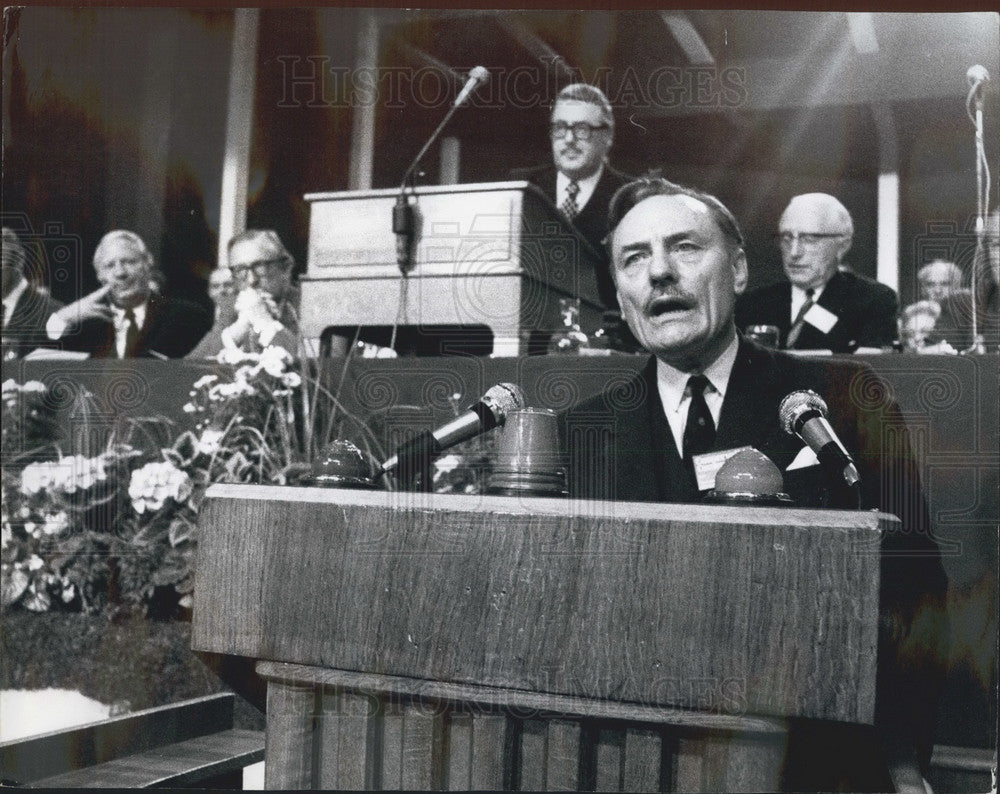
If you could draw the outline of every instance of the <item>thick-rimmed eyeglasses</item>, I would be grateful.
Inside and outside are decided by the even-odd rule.
[[[283,267],[287,263],[282,259],[272,259],[268,260],[261,260],[245,264],[229,266],[234,278],[243,279],[252,271],[256,277],[263,277]]]
[[[597,125],[593,125],[586,122],[577,122],[572,124],[568,124],[564,122],[555,122],[550,124],[550,136],[554,139],[559,140],[566,137],[567,132],[572,131],[573,137],[577,140],[585,141],[589,139],[595,131],[608,129],[609,125],[605,124]]]
[[[815,246],[824,240],[843,237],[843,233],[810,233],[806,232],[800,233],[784,232],[774,234],[774,238],[779,245],[785,247],[792,247],[796,241],[805,246]]]

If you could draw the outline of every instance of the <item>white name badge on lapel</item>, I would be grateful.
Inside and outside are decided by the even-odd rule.
[[[699,491],[714,489],[716,475],[724,463],[735,454],[744,450],[750,450],[750,445],[713,452],[693,456],[692,460]]]
[[[818,304],[814,304],[803,317],[804,321],[810,324],[825,334],[829,333],[838,320],[838,316]]]

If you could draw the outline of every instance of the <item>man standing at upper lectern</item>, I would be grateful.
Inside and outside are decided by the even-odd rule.
[[[609,308],[618,307],[603,242],[608,231],[607,212],[611,196],[630,179],[610,166],[608,156],[614,140],[614,118],[609,101],[600,89],[584,83],[574,83],[563,88],[558,95],[551,111],[549,132],[552,145],[553,165],[512,171],[511,178],[528,180],[540,188],[594,249],[600,262],[597,274],[597,285],[602,302]]]

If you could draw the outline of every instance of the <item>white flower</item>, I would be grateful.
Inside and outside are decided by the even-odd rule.
[[[12,379],[8,379],[2,383],[2,395],[6,397],[11,394],[16,393],[20,391],[20,387],[18,383]]]
[[[448,473],[454,470],[462,461],[460,456],[453,454],[449,454],[436,459],[433,463],[436,474],[441,475]]]
[[[191,479],[186,473],[167,461],[150,463],[132,472],[129,488],[129,494],[136,512],[143,513],[148,509],[154,511],[160,509],[169,497],[181,503],[190,496],[192,489]]]
[[[218,376],[214,374],[209,374],[200,378],[193,384],[193,388],[197,390],[208,386],[218,380]]]
[[[103,456],[88,458],[81,455],[72,455],[59,460],[28,464],[22,472],[21,485],[22,492],[31,496],[42,490],[49,490],[73,493],[79,489],[86,490],[98,482],[106,480],[105,461]]]
[[[291,355],[283,348],[276,346],[268,346],[262,352],[260,356],[260,366],[269,374],[275,377],[281,377],[287,368],[287,364],[291,363],[292,359]]]
[[[68,528],[69,524],[69,518],[65,511],[60,511],[59,513],[46,515],[46,521],[42,528],[44,533],[50,535],[58,534]]]
[[[239,349],[227,348],[223,348],[216,357],[219,362],[224,364],[235,365],[247,362],[258,362],[260,358],[259,354],[250,352],[245,352]]]
[[[36,571],[44,567],[44,562],[41,557],[33,554],[27,561],[27,570],[32,571]]]
[[[64,603],[69,603],[75,598],[76,592],[74,583],[63,580],[63,591],[62,589],[61,597]]]
[[[301,384],[301,378],[299,374],[295,372],[286,372],[281,379],[284,386],[295,389]]]
[[[196,407],[193,403],[189,402],[183,405],[183,411],[186,413],[193,413],[196,411]]]
[[[32,380],[27,382],[21,387],[21,391],[27,393],[44,393],[47,389],[44,383],[36,380]]]
[[[217,429],[210,428],[203,431],[197,443],[197,452],[209,455],[216,453],[220,447],[224,432]]]

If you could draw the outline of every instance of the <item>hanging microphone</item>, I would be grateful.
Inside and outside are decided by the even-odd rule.
[[[468,79],[465,85],[454,101],[453,106],[457,108],[462,105],[475,90],[482,84],[488,81],[490,75],[488,70],[482,66],[475,66],[469,73]]]
[[[446,449],[504,424],[509,413],[524,407],[524,397],[520,387],[511,383],[499,383],[490,388],[481,398],[464,413],[437,429],[421,433],[401,446],[396,453],[384,462],[381,467],[382,474],[399,467],[403,470],[412,468],[414,460],[431,460]]]
[[[816,392],[809,390],[800,390],[787,395],[782,401],[779,408],[779,418],[782,428],[788,433],[799,437],[816,455],[821,464],[838,473],[849,486],[857,486],[860,482],[860,476],[851,457],[837,436],[827,419],[827,404]]]

